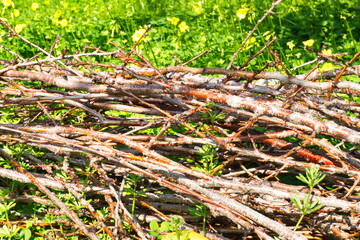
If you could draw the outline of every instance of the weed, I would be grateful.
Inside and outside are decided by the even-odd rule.
[[[15,200],[10,201],[8,202],[6,198],[8,196],[3,196],[2,198],[2,202],[0,204],[0,219],[5,219],[6,224],[9,225],[10,225],[9,217],[9,213],[10,209],[11,209],[16,206]]]
[[[136,200],[139,197],[146,196],[147,189],[145,188],[139,189],[139,184],[142,178],[143,177],[134,174],[130,174],[126,180],[126,184],[127,183],[124,188],[124,193],[125,195],[129,195],[132,197],[132,201],[131,214],[134,216]]]
[[[306,176],[305,176],[301,174],[296,178],[303,182],[309,186],[309,193],[305,194],[304,198],[301,200],[299,196],[296,194],[294,194],[294,198],[291,199],[297,209],[301,211],[301,216],[296,225],[294,229],[295,232],[296,230],[302,221],[305,215],[309,214],[318,210],[323,206],[317,202],[319,201],[317,199],[312,201],[312,196],[313,188],[321,182],[326,176],[325,174],[322,174],[318,167],[316,167],[312,166],[310,169],[306,169]]]
[[[179,216],[174,216],[169,220],[171,221],[164,221],[159,225],[157,221],[151,221],[149,225],[150,229],[155,231],[150,231],[149,233],[153,236],[157,237],[157,239],[168,240],[189,240],[193,239],[204,240],[208,240],[205,237],[193,231],[187,230],[181,230],[181,226],[183,226],[185,222],[183,218]]]
[[[189,211],[190,214],[196,217],[201,217],[202,219],[202,233],[205,237],[206,229],[206,223],[207,219],[210,215],[211,213],[207,207],[203,204],[197,204],[195,208],[190,208]]]
[[[213,125],[214,127],[215,122],[218,120],[224,119],[225,117],[225,116],[222,112],[221,114],[221,110],[215,108],[216,106],[216,104],[211,102],[207,104],[207,107],[211,109],[205,112],[200,112],[201,115],[203,115],[203,118],[200,119],[203,121],[210,122],[212,127]]]
[[[211,174],[214,169],[218,166],[220,165],[218,158],[216,155],[217,151],[218,151],[218,147],[211,145],[203,145],[199,150],[198,155],[200,155],[200,159],[196,162],[194,167],[191,167],[195,170],[203,172],[209,174]],[[189,159],[187,159],[188,162],[192,162],[195,160]]]
[[[26,240],[30,239],[31,235],[32,235],[30,229],[32,225],[31,221],[27,221],[25,229],[24,227],[20,227],[13,223],[9,220],[9,216],[10,210],[16,206],[15,200],[9,201],[7,201],[7,195],[2,195],[1,198],[2,198],[2,202],[0,204],[0,220],[1,220],[5,219],[5,223],[0,229],[0,239],[21,239]]]
[[[152,231],[149,233],[153,236],[159,237],[160,240],[161,236],[161,233],[170,232],[174,232],[179,233],[181,226],[185,223],[183,218],[179,216],[174,216],[169,220],[171,221],[164,221],[159,225],[157,221],[151,221],[149,225],[150,229],[152,230],[156,230],[153,232]]]

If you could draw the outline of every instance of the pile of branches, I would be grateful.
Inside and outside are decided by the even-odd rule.
[[[308,239],[306,237],[332,239],[356,239],[360,225],[359,183],[360,179],[360,138],[359,105],[360,84],[340,79],[347,75],[360,76],[360,66],[352,65],[358,54],[349,62],[343,64],[337,55],[324,55],[313,50],[318,56],[313,69],[306,74],[292,75],[273,51],[274,65],[285,73],[266,71],[270,65],[256,72],[243,71],[250,59],[242,66],[229,69],[188,67],[189,62],[157,69],[133,48],[127,53],[121,47],[112,52],[104,52],[97,48],[88,48],[82,53],[56,57],[20,36],[3,21],[13,35],[21,38],[45,54],[34,59],[25,59],[8,49],[16,60],[0,60],[3,67],[0,72],[2,119],[11,116],[7,124],[3,119],[0,125],[1,157],[13,165],[13,169],[0,168],[0,176],[5,187],[11,186],[11,180],[35,185],[39,191],[35,192],[30,188],[18,189],[8,196],[18,202],[37,202],[48,206],[54,216],[66,215],[70,221],[62,223],[90,239],[99,239],[99,233],[104,232],[112,239],[150,239],[148,221],[167,221],[174,215],[182,216],[186,221],[185,228],[194,230],[201,225],[188,211],[200,202],[213,213],[207,219],[206,237],[210,239],[236,239],[250,237],[257,239],[272,239],[276,235],[283,239]],[[297,230],[292,231],[302,214],[291,200],[294,196],[303,201],[310,189],[305,185],[290,185],[299,174],[303,174],[314,165],[327,176],[312,192],[311,201],[321,204],[322,208],[305,216]],[[130,212],[132,197],[125,192],[126,179],[134,175],[143,177],[136,184],[136,191],[145,193],[136,197],[135,213]],[[84,209],[76,212],[58,198],[60,193],[73,195]],[[319,63],[331,61],[339,65],[339,69],[323,72],[317,70]],[[21,146],[24,154],[12,155],[3,150],[5,146]],[[109,210],[108,216],[102,218],[97,211],[104,208]],[[68,177],[64,179],[54,172],[64,171]],[[204,155],[207,149],[211,150],[205,162]],[[109,57],[122,64],[112,64]],[[81,174],[87,176],[87,181],[82,181]],[[90,63],[89,57],[99,59]]]

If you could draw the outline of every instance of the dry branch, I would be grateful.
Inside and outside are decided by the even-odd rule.
[[[32,44],[49,57],[32,61],[0,60],[0,64],[4,66],[0,71],[0,107],[2,111],[0,127],[0,141],[3,146],[23,146],[25,152],[16,157],[0,151],[2,158],[11,161],[15,169],[0,168],[0,177],[6,182],[15,181],[34,185],[68,215],[82,233],[93,239],[99,238],[94,230],[103,230],[113,239],[125,238],[136,234],[139,239],[149,238],[145,214],[153,215],[165,221],[172,214],[182,215],[190,221],[187,210],[197,203],[204,203],[214,214],[208,221],[208,239],[238,238],[249,234],[258,238],[272,239],[274,233],[285,239],[306,239],[303,232],[315,236],[330,237],[352,236],[358,228],[360,163],[359,83],[340,79],[346,75],[360,76],[360,65],[343,64],[343,69],[326,72],[313,71],[299,75],[283,74],[262,69],[257,72],[216,68],[194,68],[185,66],[200,56],[184,64],[157,69],[133,48],[128,54],[123,51],[104,52],[97,48],[91,52],[56,57]],[[291,231],[300,214],[289,200],[296,194],[303,200],[307,188],[277,183],[281,179],[301,173],[312,166],[317,166],[328,176],[315,192],[313,199],[318,199],[324,208],[305,219],[300,232]],[[129,173],[143,176],[142,183],[147,190],[146,196],[139,197],[135,215],[130,214],[129,207],[131,200],[124,192],[125,180]],[[90,226],[58,199],[50,189],[72,194],[86,210],[86,216],[99,222],[98,226]],[[213,153],[214,166],[209,170],[201,157],[203,146],[212,146],[218,150]],[[89,56],[108,56],[125,61],[122,65],[86,61]],[[62,170],[71,177],[68,181],[61,180],[51,172]],[[105,206],[109,208],[109,215],[103,220],[96,211]],[[19,164],[19,160],[31,162],[26,172]],[[45,202],[33,196],[25,201]],[[88,175],[86,185],[80,181],[82,175]],[[36,149],[38,156],[34,157],[29,149]],[[326,192],[324,186],[331,186],[334,190]],[[195,221],[185,227],[194,229]],[[319,61],[333,61],[320,56]],[[7,26],[14,36],[20,36]],[[12,194],[22,201],[20,194]],[[85,202],[90,197],[97,201]],[[310,224],[312,219],[320,224]],[[129,62],[139,67],[129,66]],[[126,230],[126,224],[132,227]],[[332,229],[331,235],[326,229]]]

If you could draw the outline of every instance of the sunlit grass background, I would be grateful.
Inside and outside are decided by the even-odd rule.
[[[105,50],[114,50],[114,46],[110,45],[109,41],[130,48],[139,35],[150,23],[153,27],[145,39],[138,45],[138,50],[156,66],[160,67],[175,64],[174,53],[181,61],[186,61],[205,50],[212,51],[190,65],[198,67],[226,67],[234,53],[241,44],[247,34],[271,5],[271,0],[263,1],[258,0],[240,1],[233,0],[223,1],[208,0],[198,1],[146,1],[130,0],[126,1],[114,0],[91,1],[51,0],[1,0],[1,18],[6,20],[21,34],[33,42],[48,50],[54,41],[57,34],[61,34],[61,42],[57,44],[54,54],[58,55],[67,48],[69,52],[80,51],[86,45],[100,47]],[[294,0],[285,0],[275,8],[275,14],[269,15],[252,36],[236,60],[234,65],[240,65],[250,56],[255,53],[268,41],[275,36],[279,39],[271,47],[278,52],[288,68],[293,67],[315,58],[315,54],[304,50],[304,43],[320,51],[324,44],[332,52],[351,53],[343,59],[350,59],[352,55],[360,50],[360,4],[351,0],[318,0],[314,1]],[[19,39],[6,37],[7,31],[0,26],[0,43],[25,57],[31,57],[40,52],[25,44]],[[273,61],[273,56],[266,52],[250,62],[249,70],[259,69],[269,62]],[[0,57],[8,60],[14,57],[0,48]]]

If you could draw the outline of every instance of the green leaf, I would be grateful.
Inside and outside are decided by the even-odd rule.
[[[170,222],[165,221],[163,222],[162,222],[159,230],[162,232],[166,232],[170,230]]]
[[[7,203],[5,202],[0,204],[0,212],[4,212],[8,211],[16,205],[17,204],[13,202],[15,202],[14,200],[12,201]]]
[[[198,210],[198,209],[193,208],[189,208],[189,213],[194,216],[197,217],[201,217],[202,215]]]
[[[318,210],[324,206],[320,204],[317,204],[315,207],[311,208],[308,212],[308,214],[312,213]]]
[[[185,221],[184,220],[181,216],[173,216],[170,220],[170,225],[169,227],[170,231],[178,231],[183,224],[184,226]]]
[[[0,230],[0,237],[12,237],[16,235],[21,228],[20,228],[15,225],[14,225],[11,227],[10,227],[6,225],[4,225]]]
[[[318,185],[326,176],[326,175],[321,173],[320,171],[316,178],[314,184],[314,186]]]
[[[297,194],[294,194],[294,198],[289,199],[294,203],[294,204],[297,209],[301,210],[303,207],[303,206],[302,202]]]
[[[22,229],[22,230],[19,235],[23,238],[20,238],[24,240],[28,240],[30,239],[32,234],[30,229]]]
[[[304,175],[300,174],[299,176],[296,176],[296,178],[308,185],[308,180]]]
[[[158,232],[154,232],[150,231],[148,232],[151,236],[158,237],[160,234]]]
[[[159,225],[157,221],[151,221],[149,224],[150,229],[153,230],[159,230]]]

